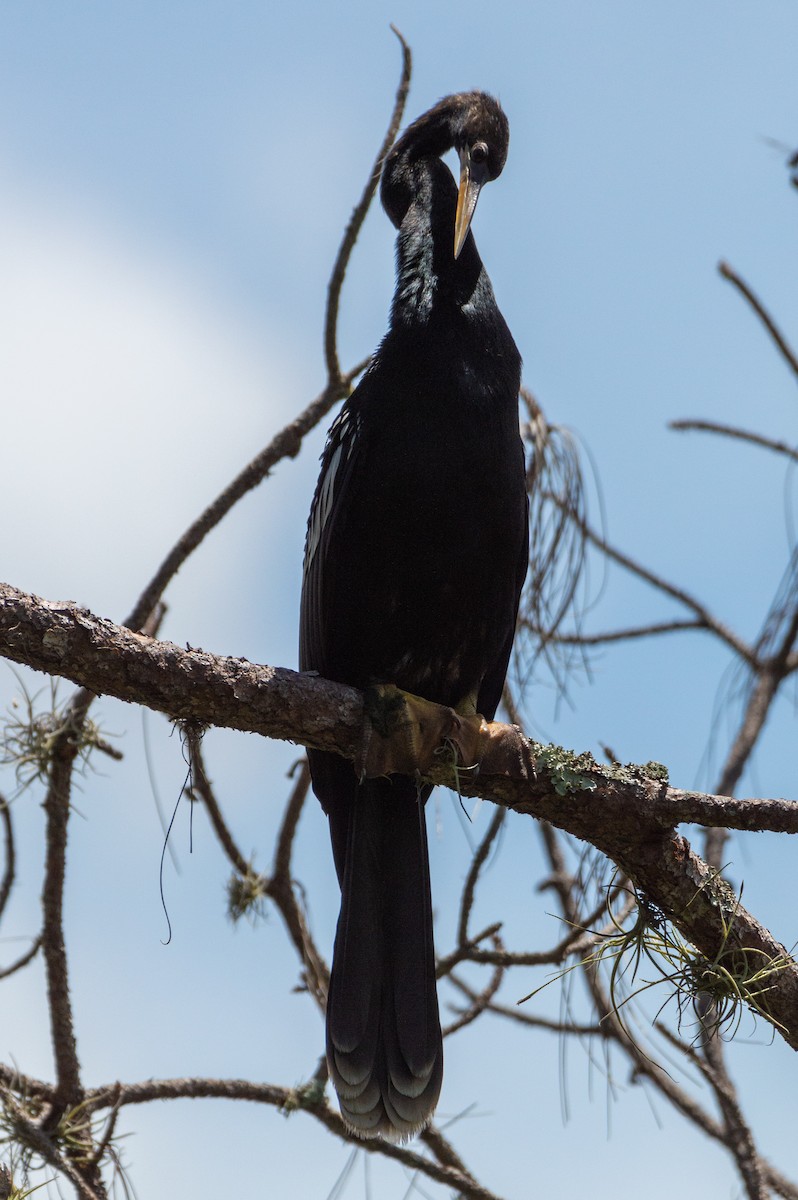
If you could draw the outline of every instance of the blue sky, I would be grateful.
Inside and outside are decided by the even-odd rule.
[[[416,63],[408,119],[448,92],[478,85],[500,96],[512,124],[509,165],[481,200],[474,233],[525,362],[525,378],[551,419],[576,430],[596,462],[611,540],[697,595],[744,636],[755,637],[787,557],[786,509],[795,515],[796,482],[766,453],[665,429],[673,417],[708,417],[795,441],[796,385],[740,299],[715,271],[722,257],[742,273],[798,342],[798,299],[794,288],[798,199],[787,184],[784,157],[798,143],[795,73],[798,13],[790,3],[553,4],[307,3],[62,4],[9,0],[0,13],[0,376],[4,400],[0,485],[5,511],[0,573],[13,584],[121,619],[161,556],[201,507],[323,384],[321,327],[326,283],[339,237],[383,133],[400,64],[392,20],[412,44]],[[89,1081],[197,1072],[293,1083],[312,1072],[323,1038],[310,1003],[290,994],[296,973],[276,920],[231,931],[222,914],[226,868],[199,817],[190,858],[185,818],[175,833],[182,872],[166,879],[175,939],[166,950],[156,882],[161,838],[145,768],[141,714],[105,701],[99,708],[107,728],[122,735],[126,761],[84,781],[67,892],[81,1051]],[[557,1043],[516,1037],[496,1023],[449,1046],[444,1112],[476,1100],[479,1113],[459,1135],[469,1162],[500,1195],[564,1194],[618,1195],[620,1161],[628,1192],[664,1199],[689,1170],[696,1194],[738,1195],[726,1158],[659,1105],[660,1129],[634,1086],[609,1105],[576,1046],[569,1053],[570,1124],[561,1125]],[[171,587],[165,637],[294,667],[302,543],[323,430],[211,536]],[[602,652],[565,707],[543,686],[531,699],[530,723],[540,736],[591,751],[608,742],[624,759],[665,761],[676,784],[713,783],[702,765],[726,658],[696,636]],[[348,1154],[303,1119],[211,1103],[132,1113],[128,1156],[141,1197],[218,1194],[327,1196]],[[265,866],[293,749],[222,733],[207,739],[210,765],[244,849]],[[345,365],[366,355],[383,334],[392,287],[393,230],[378,208],[371,212],[344,292],[340,352]],[[749,1084],[744,1101],[776,1162],[798,1175],[798,1154],[786,1124],[796,1067],[779,1043],[735,1048],[734,1067]],[[766,836],[733,839],[729,856],[747,902],[788,946],[796,942],[793,846]],[[559,932],[529,882],[538,866],[534,831],[519,823],[489,884],[485,917],[503,914],[524,946],[555,941]],[[23,1070],[51,1074],[39,968],[0,989],[0,1029]],[[448,944],[467,848],[447,797],[439,797],[432,865],[442,949]],[[2,936],[35,934],[41,850],[37,796],[19,798],[20,879]],[[303,818],[300,848],[320,944],[330,947],[336,898],[323,821],[314,807]],[[792,702],[775,712],[743,792],[795,796]],[[675,614],[665,601],[612,570],[590,620],[598,630]],[[178,793],[184,769],[178,743],[156,716],[147,720],[159,789],[167,801]],[[408,1187],[401,1171],[371,1164],[373,1186],[388,1200]],[[0,670],[0,700],[10,703],[18,684]],[[346,1195],[366,1194],[359,1163]],[[18,942],[0,942],[0,963],[12,959]]]

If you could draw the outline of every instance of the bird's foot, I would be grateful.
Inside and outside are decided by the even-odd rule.
[[[411,775],[422,772],[432,764],[435,752],[448,737],[456,716],[453,710],[425,700],[389,684],[381,684],[368,688],[364,695],[365,722],[360,754],[355,766],[360,778],[370,778],[397,773]]]
[[[427,774],[433,766],[440,767],[442,753],[453,752],[455,770],[477,769],[486,774],[535,777],[534,760],[526,740],[517,727],[496,722],[488,723],[480,714],[464,715],[448,707],[436,704],[390,685],[377,685],[366,690],[364,701],[366,719],[360,755],[355,765],[361,779],[397,773],[408,775]]]
[[[537,778],[534,755],[530,743],[518,726],[505,724],[500,722],[488,722],[477,716],[468,720],[481,722],[475,752],[482,775],[496,775],[533,780]]]

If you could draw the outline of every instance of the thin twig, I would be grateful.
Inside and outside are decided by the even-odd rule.
[[[42,936],[38,935],[34,940],[28,950],[18,959],[13,964],[8,967],[0,969],[0,979],[4,979],[12,975],[17,971],[23,968],[34,958],[41,948],[42,942]]]
[[[732,283],[747,301],[762,322],[793,373],[798,377],[798,358],[791,348],[762,303],[750,288],[727,262],[721,261],[718,265],[718,270],[722,277]]]
[[[192,771],[191,780],[192,788],[201,798],[215,833],[228,859],[236,872],[243,877],[247,875],[250,869],[250,865],[240,851],[224,818],[212,786],[208,777],[202,750],[202,736],[196,724],[188,723],[185,727],[186,739]]]
[[[630,1037],[602,985],[595,958],[583,962],[582,973],[592,1001],[592,1005],[605,1038],[613,1040],[632,1063],[636,1073],[650,1079],[676,1108],[717,1139],[723,1141],[723,1129],[693,1099],[690,1095],[676,1084],[660,1064],[648,1056]],[[559,897],[563,916],[568,922],[579,923],[579,909],[574,897],[562,847],[563,836],[547,822],[541,822],[539,826],[546,854],[551,866],[555,889]]]
[[[612,932],[618,932],[614,925],[598,931],[589,930],[589,921],[571,930],[560,942],[550,949],[541,951],[514,951],[503,948],[490,950],[480,948],[479,943],[500,928],[499,922],[440,961],[438,967],[438,978],[449,974],[452,968],[462,962],[505,967],[560,965],[567,959],[578,955],[582,956],[591,952]],[[600,907],[605,908],[607,901],[603,900]]]
[[[757,680],[751,692],[741,724],[731,748],[719,782],[718,793],[724,795],[732,795],[769,714],[771,706],[781,685],[789,672],[790,653],[798,639],[798,604],[797,604],[778,650],[759,670]]]
[[[307,760],[303,758],[295,783],[285,809],[277,839],[272,877],[261,876],[259,882],[263,894],[272,900],[282,917],[292,942],[302,962],[308,988],[323,1011],[329,979],[329,971],[312,938],[304,915],[298,903],[290,872],[292,848],[298,822],[310,782]],[[245,880],[251,873],[251,866],[241,852],[223,815],[205,766],[200,734],[195,724],[191,723],[185,727],[192,768],[192,785],[202,800],[223,850],[238,876]]]
[[[654,1026],[659,1034],[672,1046],[685,1056],[714,1089],[714,1082],[711,1077],[711,1067],[694,1046],[684,1041],[660,1021],[656,1021]],[[764,1159],[760,1159],[760,1164],[768,1186],[787,1200],[798,1200],[798,1187]],[[704,1129],[711,1137],[726,1144],[725,1130],[719,1124],[716,1131],[711,1125]]]
[[[785,442],[769,438],[755,432],[746,430],[716,422],[705,420],[691,419],[683,419],[669,422],[668,427],[675,431],[700,431],[714,433],[741,440],[789,457],[798,462],[798,448]]]
[[[291,878],[290,871],[293,844],[299,820],[310,785],[310,773],[308,759],[304,756],[293,768],[296,775],[295,783],[285,810],[276,845],[272,873],[273,879],[290,883]]]
[[[512,1007],[492,1001],[485,1007],[487,1011],[523,1025],[552,1032],[583,1036],[593,1036],[607,1039],[607,1032],[600,1023],[589,1024],[572,1021],[556,1021],[549,1018],[528,1013],[517,1007]],[[460,979],[452,975],[451,980],[469,999],[476,999],[477,994]]]
[[[615,547],[590,527],[582,518],[575,514],[571,517],[578,525],[584,535],[592,544],[609,558],[651,586],[669,596],[694,612],[702,625],[724,642],[748,664],[755,665],[756,659],[754,650],[735,634],[724,624],[715,618],[704,605],[685,590],[669,582]],[[555,503],[557,498],[552,495],[552,499]]]
[[[296,780],[284,812],[276,844],[272,875],[267,892],[280,912],[292,941],[303,964],[308,989],[322,1010],[326,1009],[326,1000],[329,984],[329,970],[312,937],[306,916],[298,901],[296,889],[291,876],[291,860],[298,822],[310,786],[310,774],[307,759],[303,757]]]
[[[352,252],[377,189],[385,159],[395,139],[400,126],[409,89],[412,67],[411,50],[399,30],[391,26],[402,47],[402,70],[387,131],[374,162],[362,194],[349,219],[333,267],[327,291],[327,301],[324,325],[324,350],[329,384],[341,379],[337,348],[337,325],[341,290]]]
[[[440,1163],[453,1168],[470,1177],[470,1173],[461,1159],[457,1154],[449,1141],[444,1137],[440,1128],[436,1124],[431,1124],[418,1135],[420,1140],[424,1142]]]
[[[280,432],[239,474],[217,497],[193,523],[169,552],[144,590],[123,624],[134,631],[142,628],[170,581],[211,530],[216,527],[239,500],[261,482],[278,462],[287,457],[296,457],[306,434],[318,424],[337,401],[348,395],[354,381],[369,363],[365,360],[342,377],[326,385],[318,397],[293,421]]]
[[[794,547],[756,643],[757,665],[751,668],[743,714],[720,776],[718,790],[730,796],[734,793],[775,701],[785,681],[798,667],[798,654],[794,651],[798,637],[798,605],[796,598],[798,583],[798,547]],[[708,830],[705,845],[707,861],[719,871],[723,865],[728,834],[720,829]]]
[[[492,816],[487,829],[474,853],[462,891],[457,937],[459,945],[464,945],[469,942],[468,924],[475,897],[476,888],[480,873],[486,862],[492,845],[503,825],[507,810],[497,809]]]
[[[185,1078],[181,1079],[149,1080],[136,1084],[122,1084],[117,1092],[116,1087],[92,1089],[87,1095],[88,1104],[95,1110],[113,1104],[125,1105],[180,1098],[222,1098],[255,1102],[273,1106],[288,1114],[302,1110],[316,1119],[339,1138],[367,1152],[376,1153],[395,1160],[452,1189],[456,1195],[464,1200],[499,1200],[498,1196],[478,1183],[467,1173],[441,1162],[436,1162],[402,1146],[379,1139],[362,1139],[347,1129],[340,1115],[331,1108],[315,1087],[294,1089],[268,1084],[258,1084],[245,1080]]]
[[[470,1004],[468,1009],[459,1011],[458,1017],[451,1023],[443,1029],[443,1038],[448,1037],[475,1021],[489,1006],[500,988],[504,975],[505,968],[501,965],[496,965],[484,989],[480,992],[472,995]],[[497,950],[501,950],[501,941],[498,936],[494,936],[494,944]]]
[[[83,725],[88,708],[93,698],[92,693],[79,688],[66,707],[64,728],[57,738],[51,764],[49,783],[44,805],[47,820],[46,835],[46,856],[42,900],[43,917],[42,942],[46,973],[52,1044],[56,1070],[56,1106],[62,1110],[77,1107],[83,1098],[70,994],[68,963],[63,931],[63,900],[68,826],[73,768],[77,750],[75,739]]]
[[[103,1133],[97,1144],[92,1160],[92,1165],[99,1166],[114,1136],[121,1109],[118,1100],[118,1096],[121,1089],[121,1084],[117,1084],[116,1091],[116,1097],[113,1101],[111,1110]]]
[[[447,976],[453,967],[464,961],[472,961],[471,956],[481,942],[497,934],[501,927],[501,922],[495,922],[465,943],[458,946],[454,951],[438,960],[436,968],[436,978],[440,979]]]
[[[367,358],[345,374],[341,374],[336,345],[340,293],[351,253],[377,186],[382,161],[394,138],[400,122],[409,84],[410,50],[397,32],[403,47],[403,69],[389,128],[363,193],[345,231],[337,254],[328,289],[324,328],[325,355],[328,375],[326,386],[317,398],[261,451],[202,513],[169,552],[148,584],[124,624],[135,631],[142,628],[161,599],[166,586],[208,533],[215,527],[241,498],[260,483],[276,463],[287,457],[296,457],[306,434],[319,423],[337,401],[348,395],[354,382],[371,361]]]
[[[723,1056],[723,1049],[716,1030],[705,1031],[702,1041],[705,1058],[709,1069],[707,1073],[722,1112],[727,1133],[727,1145],[733,1155],[750,1200],[767,1200],[767,1193],[762,1166],[752,1132],[742,1113],[736,1089],[727,1071]]]
[[[659,635],[668,633],[698,630],[706,630],[707,626],[702,619],[693,620],[677,620],[657,622],[642,626],[591,634],[580,632],[548,634],[549,641],[564,645],[593,646]],[[536,635],[541,631],[522,618],[522,624]]]
[[[0,794],[0,816],[3,826],[5,845],[5,865],[2,880],[0,884],[0,918],[7,903],[14,882],[16,861],[13,828],[10,807],[6,798]]]
[[[791,653],[798,637],[798,609],[791,588],[788,603],[794,606],[779,646],[758,668],[739,727],[728,753],[718,784],[718,792],[732,795],[761,734],[768,716],[783,683],[791,671]],[[730,1147],[736,1158],[750,1196],[755,1196],[757,1187],[762,1188],[761,1173],[757,1173],[753,1139],[741,1115],[735,1086],[726,1069],[724,1052],[717,1029],[710,1031],[707,1023],[704,1039],[704,1053],[723,1086],[723,1097],[719,1096],[730,1133]],[[706,862],[719,873],[723,870],[728,831],[720,826],[706,829],[704,847]],[[759,646],[767,643],[763,635]],[[791,582],[792,576],[788,569],[787,577]]]

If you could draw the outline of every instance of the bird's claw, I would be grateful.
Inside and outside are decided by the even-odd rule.
[[[489,723],[481,715],[463,715],[448,707],[436,704],[391,685],[376,685],[367,690],[364,697],[365,721],[360,753],[355,765],[360,779],[392,774],[425,775],[433,765],[440,765],[441,751],[452,750],[458,770],[478,768],[482,774],[535,778],[534,760],[527,741],[517,727],[495,722]]]
[[[480,768],[484,775],[500,775],[534,781],[537,777],[534,755],[530,743],[518,726],[505,724],[498,722],[484,722],[479,744]]]
[[[369,778],[396,773],[410,775],[425,771],[433,762],[435,752],[450,734],[458,715],[454,711],[403,691],[392,685],[377,685],[367,689],[364,695],[365,720],[360,753],[355,765],[360,778]]]

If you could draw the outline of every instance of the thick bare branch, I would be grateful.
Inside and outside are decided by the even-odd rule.
[[[512,726],[485,726],[474,751],[483,764],[479,774],[459,771],[457,783],[464,795],[485,797],[521,813],[540,817],[589,842],[613,859],[633,882],[708,959],[735,952],[777,965],[762,1008],[791,1046],[798,1048],[798,968],[786,951],[738,902],[727,886],[673,830],[677,822],[721,823],[739,828],[797,830],[798,806],[784,801],[736,800],[679,791],[640,772],[599,767],[588,757],[565,756],[565,776],[545,767],[546,748],[526,742]],[[362,695],[353,689],[280,668],[256,667],[241,659],[221,658],[146,638],[98,618],[72,604],[50,604],[0,584],[0,654],[38,669],[66,676],[96,691],[153,707],[176,718],[222,725],[335,751],[353,759],[361,759],[364,721]],[[432,782],[453,784],[452,766],[437,761],[423,773]],[[450,711],[427,705],[427,717]],[[534,773],[534,754],[544,755]]]
[[[354,759],[362,754],[363,694],[352,688],[284,668],[255,665],[244,659],[216,656],[201,650],[185,650],[169,642],[150,639],[97,616],[71,602],[53,603],[0,583],[0,656],[44,672],[73,680],[93,693],[107,694],[166,713],[174,719],[232,728],[337,752]],[[740,799],[677,789],[617,766],[604,769],[587,758],[579,760],[589,777],[580,790],[579,808],[600,806],[586,799],[600,789],[601,807],[611,806],[616,819],[623,803],[634,802],[636,819],[665,828],[687,822],[751,830],[798,833],[798,803],[776,799]],[[508,807],[541,805],[538,815],[549,819],[545,797],[551,794],[547,781],[530,779],[520,758],[514,770],[503,772],[500,779],[482,771],[476,779],[463,772],[457,778],[463,794],[497,799]],[[452,781],[446,763],[433,764],[426,775],[433,782]],[[562,794],[551,805],[555,825],[557,810],[570,806]],[[519,755],[527,743],[516,731]]]

